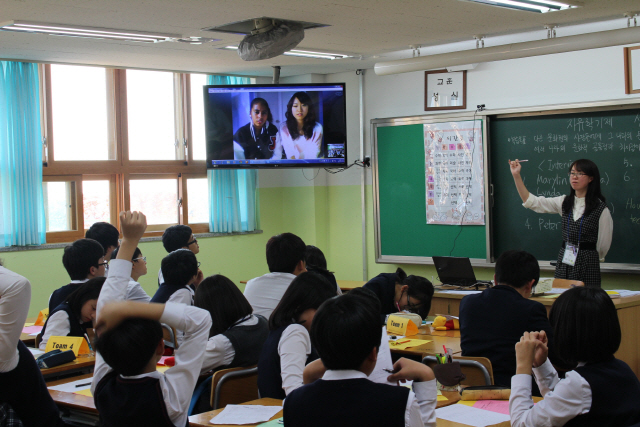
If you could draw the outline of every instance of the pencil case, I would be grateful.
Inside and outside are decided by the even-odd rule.
[[[75,353],[71,350],[61,351],[60,349],[56,349],[48,352],[40,356],[36,360],[37,365],[41,369],[46,369],[61,365],[62,364],[70,362],[76,359]]]
[[[449,387],[458,385],[466,378],[465,374],[461,371],[460,362],[451,362],[453,363],[438,364],[432,367],[435,376],[438,382],[445,386]]]
[[[510,388],[491,385],[489,386],[473,386],[463,389],[460,400],[465,401],[474,400],[509,400],[510,396]]]

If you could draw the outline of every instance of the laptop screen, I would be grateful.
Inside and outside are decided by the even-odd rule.
[[[432,258],[440,280],[444,284],[448,285],[465,286],[474,285],[477,281],[469,258],[465,257],[450,257],[434,256]]]

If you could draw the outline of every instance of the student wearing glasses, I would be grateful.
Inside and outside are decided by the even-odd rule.
[[[381,307],[381,320],[384,324],[387,315],[403,311],[406,311],[420,315],[423,319],[428,315],[431,305],[431,301],[434,293],[434,289],[432,283],[424,277],[411,275],[407,276],[403,269],[398,268],[395,273],[382,273],[372,279],[363,286],[374,292],[380,301]]]
[[[170,253],[179,249],[185,249],[189,250],[195,254],[199,254],[199,246],[197,240],[194,236],[190,227],[185,225],[173,225],[175,226],[168,227],[163,234],[162,239],[163,246],[168,253]],[[158,274],[158,286],[162,285],[164,278],[161,269]]]
[[[613,222],[600,188],[600,174],[597,166],[592,160],[582,159],[574,161],[569,169],[570,194],[549,198],[535,196],[527,190],[520,175],[522,165],[517,159],[508,163],[518,192],[523,202],[523,206],[539,213],[554,213],[562,216],[562,246],[559,251],[555,273],[555,278],[578,280],[584,282],[585,286],[601,287],[600,267],[599,263],[603,261],[611,245],[613,226]]]
[[[147,274],[147,266],[146,257],[142,256],[141,250],[137,247],[136,248],[133,255],[132,262],[131,277],[128,284],[125,296],[125,300],[144,302],[150,302],[150,297],[143,289],[138,281],[140,277]],[[112,259],[116,259],[120,248],[116,248],[111,255]]]

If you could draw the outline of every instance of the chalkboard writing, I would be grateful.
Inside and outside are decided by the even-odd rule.
[[[640,108],[616,111],[598,111],[555,115],[508,118],[494,118],[490,123],[489,145],[491,162],[491,181],[494,189],[492,215],[493,252],[496,257],[506,249],[521,248],[533,253],[540,260],[555,260],[562,240],[560,215],[548,214],[539,214],[524,208],[516,190],[507,161],[511,159],[526,159],[521,174],[528,190],[536,196],[555,197],[567,194],[570,190],[568,170],[573,161],[582,158],[592,159],[598,165],[601,175],[601,187],[614,222],[613,242],[605,262],[640,264]]]

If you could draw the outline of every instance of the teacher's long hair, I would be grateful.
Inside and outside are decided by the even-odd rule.
[[[586,197],[585,198],[585,210],[584,215],[586,216],[599,205],[600,201],[606,204],[606,198],[601,194],[600,175],[598,167],[593,161],[586,159],[580,159],[573,162],[569,168],[569,172],[575,167],[576,171],[581,172],[594,179],[588,184]],[[572,187],[570,193],[564,200],[562,206],[562,212],[571,212],[573,208],[575,195],[575,191]]]
[[[287,128],[292,138],[293,139],[297,139],[300,135],[298,131],[298,123],[291,111],[294,101],[297,97],[300,103],[307,105],[308,109],[308,112],[306,116],[303,120],[303,134],[307,139],[311,138],[316,122],[316,115],[315,106],[309,95],[305,92],[295,92],[287,104],[287,109],[285,113]]]

